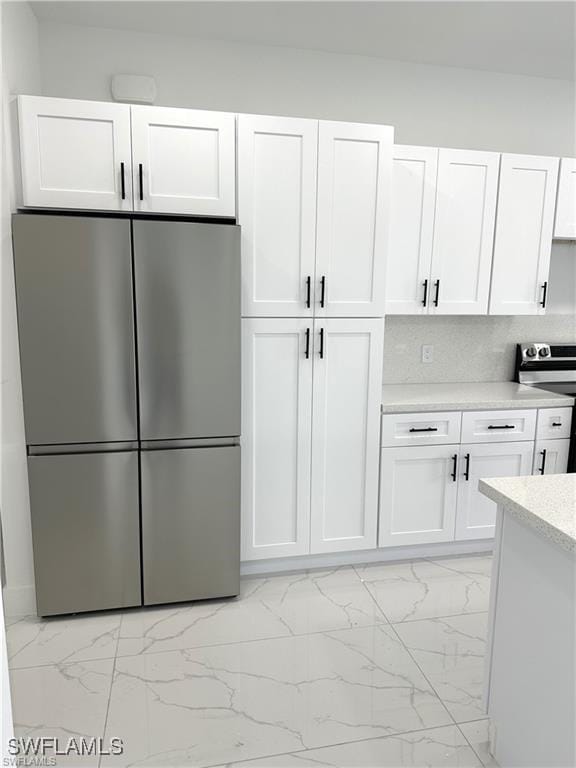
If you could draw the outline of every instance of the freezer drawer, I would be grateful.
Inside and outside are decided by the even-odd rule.
[[[132,451],[96,453],[30,456],[28,460],[36,589],[37,609],[40,616],[141,605],[139,531],[138,479],[138,452]]]
[[[167,439],[232,436],[240,435],[240,253],[239,226],[170,221],[136,220],[133,224],[139,364],[141,439]]]
[[[142,451],[141,457],[142,481],[142,533],[144,605],[238,595],[239,589],[240,546],[240,446]]]
[[[130,235],[130,224],[127,220],[19,213],[13,221],[16,284],[26,439],[31,445],[124,441],[137,439],[135,372],[135,357]]]

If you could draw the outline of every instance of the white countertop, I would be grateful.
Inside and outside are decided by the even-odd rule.
[[[425,412],[457,410],[490,410],[573,406],[575,402],[575,398],[512,382],[498,382],[494,383],[448,383],[426,384],[392,384],[383,386],[382,395],[382,413]]]
[[[479,480],[479,489],[484,495],[501,505],[508,512],[539,532],[541,536],[551,540],[569,552],[576,552],[576,474],[530,476]]]

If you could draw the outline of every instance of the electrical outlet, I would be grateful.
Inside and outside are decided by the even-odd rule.
[[[432,363],[434,358],[434,349],[433,345],[422,345],[422,363]]]

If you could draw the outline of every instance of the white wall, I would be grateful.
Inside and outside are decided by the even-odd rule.
[[[37,21],[28,4],[23,2],[13,3],[3,2],[2,7],[2,185],[1,224],[1,347],[1,468],[0,509],[6,578],[4,605],[7,615],[34,612],[33,568],[22,401],[17,331],[10,215],[15,210],[16,184],[11,160],[13,156],[10,129],[11,111],[10,94],[40,92],[40,75]]]

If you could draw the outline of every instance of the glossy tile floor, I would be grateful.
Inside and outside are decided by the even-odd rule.
[[[359,768],[413,766],[495,766],[488,749],[487,725],[481,704],[491,557],[479,556],[338,569],[243,580],[239,599],[42,621],[31,617],[9,623],[8,632],[14,714],[18,735],[98,736],[123,738],[124,755],[101,758],[101,766],[252,766],[276,768],[317,765]],[[68,765],[98,764],[98,757],[70,758]]]

